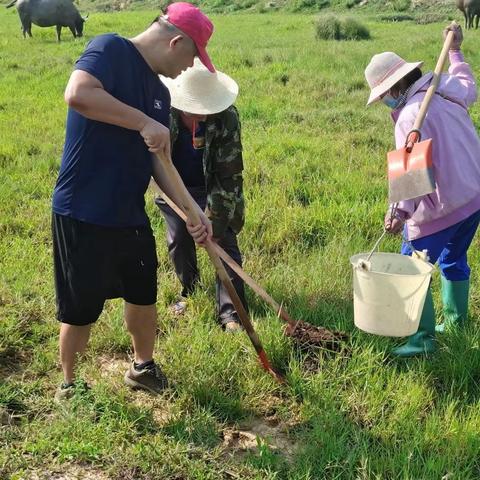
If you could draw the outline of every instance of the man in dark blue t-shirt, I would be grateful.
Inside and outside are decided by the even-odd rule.
[[[134,348],[134,361],[124,376],[128,386],[158,393],[167,387],[167,379],[153,360],[156,325],[157,262],[155,242],[145,210],[144,197],[151,176],[170,195],[180,201],[178,194],[162,176],[163,168],[155,154],[170,157],[170,137],[168,127],[170,100],[168,91],[158,78],[158,73],[173,79],[192,65],[195,55],[213,72],[213,67],[205,49],[213,30],[211,22],[198,8],[188,3],[179,2],[169,6],[165,16],[158,17],[147,30],[130,40],[114,34],[102,35],[93,39],[77,62],[66,89],[65,99],[69,106],[64,150],[59,175],[53,197],[53,215],[52,222],[57,310],[57,317],[62,322],[60,332],[60,357],[65,378],[57,392],[56,399],[70,398],[75,388],[74,369],[77,355],[85,351],[92,325],[99,317],[106,299],[120,297],[125,300],[125,320]],[[201,243],[211,235],[211,225],[201,211],[201,225],[190,225],[189,231],[196,242]]]

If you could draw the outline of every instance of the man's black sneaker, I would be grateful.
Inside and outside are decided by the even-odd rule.
[[[168,386],[168,381],[166,377],[159,367],[154,362],[138,371],[133,362],[132,362],[124,377],[125,383],[130,387],[134,389],[140,389],[145,390],[153,394],[161,394]]]

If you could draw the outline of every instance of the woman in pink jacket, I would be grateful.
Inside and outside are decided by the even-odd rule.
[[[392,233],[399,233],[403,228],[405,236],[417,250],[427,249],[431,263],[438,262],[441,273],[443,312],[443,323],[435,327],[435,315],[432,295],[429,288],[417,333],[408,338],[407,343],[393,351],[396,356],[404,357],[432,353],[436,350],[435,332],[464,325],[467,317],[470,270],[467,261],[467,252],[480,222],[480,142],[467,108],[476,101],[477,91],[471,68],[465,61],[460,49],[463,38],[461,27],[454,22],[444,31],[444,37],[449,30],[454,31],[454,38],[449,54],[450,66],[448,74],[442,74],[439,86],[431,103],[422,128],[422,139],[433,138],[432,160],[436,188],[433,193],[399,203],[396,215],[391,219],[390,209],[385,218],[385,229]],[[432,73],[422,74],[420,67],[422,62],[408,63],[392,52],[385,52],[373,57],[365,72],[371,91],[368,104],[380,100],[392,109],[391,115],[395,125],[395,137],[397,149],[404,146],[407,135],[411,130],[432,77]],[[404,241],[402,253],[409,256],[412,252],[409,245]]]

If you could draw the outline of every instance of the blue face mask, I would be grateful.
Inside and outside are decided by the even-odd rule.
[[[385,94],[383,98],[382,97],[382,102],[393,110],[399,109],[399,108],[404,106],[406,103],[409,92],[411,87],[408,88],[408,89],[396,98],[389,94],[390,93]]]
[[[389,107],[394,110],[398,108],[401,104],[403,100],[402,96],[395,98],[389,94],[385,94],[387,95],[384,95],[382,99],[381,99],[383,103]]]

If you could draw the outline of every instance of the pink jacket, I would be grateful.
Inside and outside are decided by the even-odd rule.
[[[422,129],[422,140],[432,137],[432,149],[433,171],[437,189],[433,193],[410,200],[399,202],[399,212],[406,220],[409,241],[438,232],[463,220],[480,209],[480,141],[467,109],[477,98],[477,89],[470,66],[464,62],[463,53],[450,51],[450,66],[448,74],[442,74],[437,92],[432,99]],[[406,104],[401,110],[391,113],[395,123],[395,137],[397,149],[403,147],[407,136],[412,127],[432,77],[432,73],[428,73],[414,83],[408,95]]]

